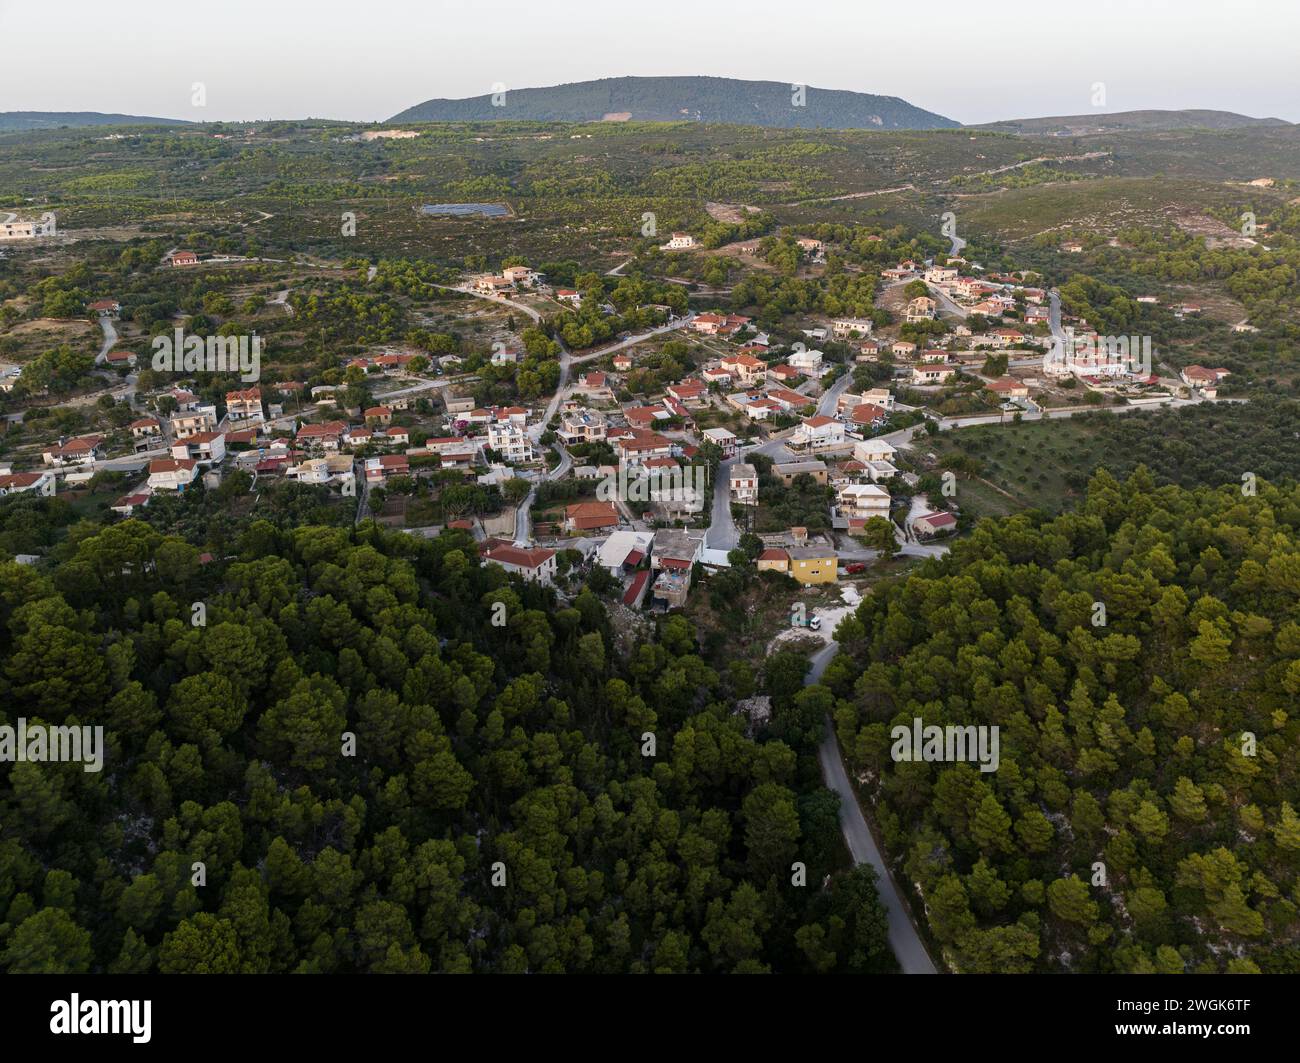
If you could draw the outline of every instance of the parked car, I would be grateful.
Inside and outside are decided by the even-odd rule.
[[[845,570],[847,574],[852,575],[860,574],[866,572],[866,564],[859,562],[855,562],[847,565]]]

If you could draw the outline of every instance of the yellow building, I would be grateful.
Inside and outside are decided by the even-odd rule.
[[[790,564],[789,574],[801,584],[817,584],[837,582],[838,557],[836,553],[829,548],[803,547],[789,550]]]

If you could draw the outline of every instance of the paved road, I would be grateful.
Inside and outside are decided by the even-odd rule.
[[[737,547],[741,535],[732,518],[730,497],[729,478],[730,470],[733,465],[744,460],[750,453],[762,453],[779,461],[789,460],[790,455],[782,440],[771,440],[761,444],[744,448],[737,456],[719,463],[715,477],[711,521],[706,533],[705,542],[706,548],[729,551]]]
[[[851,383],[853,374],[851,368],[842,374],[823,395],[818,404],[817,413],[824,416],[835,416],[837,403],[839,398]]]
[[[819,759],[826,785],[840,797],[839,819],[845,840],[855,864],[869,863],[877,873],[877,890],[887,913],[889,942],[904,974],[934,974],[938,973],[903,902],[865,819],[846,772],[836,738],[828,720],[824,738],[819,748]],[[839,646],[832,642],[812,657],[812,669],[805,680],[806,684],[817,683]]]
[[[100,350],[95,359],[95,364],[99,365],[105,363],[107,355],[117,342],[118,336],[110,314],[100,314],[98,319],[103,333],[104,339]]]
[[[572,358],[572,362],[581,363],[607,355],[627,347],[632,346],[652,337],[663,333],[683,328],[692,320],[695,315],[693,311],[682,317],[676,318],[666,324],[643,333],[636,334],[616,343],[594,350]]]

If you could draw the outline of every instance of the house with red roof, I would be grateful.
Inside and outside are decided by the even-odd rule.
[[[45,450],[42,456],[45,464],[59,466],[90,463],[103,456],[102,438],[99,434],[69,439]]]
[[[956,516],[948,512],[941,511],[923,514],[913,519],[912,524],[913,532],[920,538],[932,538],[941,534],[948,534],[955,530],[958,522]]]
[[[365,475],[367,482],[373,485],[381,484],[396,476],[409,475],[410,469],[408,456],[404,454],[394,454],[367,458],[365,462]]]
[[[620,521],[618,510],[612,503],[603,501],[584,501],[567,506],[565,510],[564,528],[566,532],[587,532],[617,527]]]
[[[33,472],[7,473],[0,475],[0,496],[30,492],[42,497],[53,497],[56,492],[56,478],[54,472],[44,471]]]
[[[527,581],[549,584],[553,582],[556,571],[556,551],[543,548],[523,548],[504,543],[494,543],[481,553],[482,564],[498,564],[508,572],[517,574]]]
[[[199,473],[197,460],[191,458],[181,459],[155,459],[150,462],[149,467],[148,485],[151,491],[167,490],[176,491],[184,491],[197,477]]]
[[[344,421],[333,421],[320,424],[303,424],[299,428],[295,437],[298,443],[310,449],[330,450],[335,451],[339,450],[344,435],[348,428]]]
[[[231,420],[240,421],[252,420],[261,422],[264,418],[260,386],[247,389],[227,392],[225,398],[228,416]]]

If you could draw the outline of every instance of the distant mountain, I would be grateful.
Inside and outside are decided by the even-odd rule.
[[[0,113],[0,131],[13,131],[117,125],[185,125],[190,123],[176,119],[90,112],[60,112],[10,111]]]
[[[1274,126],[1283,127],[1291,124],[1276,118],[1255,118],[1227,111],[1186,109],[1182,110],[1141,110],[1111,113],[1004,120],[972,127],[979,129],[1035,135],[1077,136],[1130,131],[1162,131],[1191,128],[1221,130]]]
[[[789,83],[689,76],[683,77],[626,77],[595,80],[542,88],[515,89],[505,92],[505,106],[494,106],[492,94],[465,99],[433,99],[399,112],[389,122],[517,120],[584,122],[601,120],[668,121],[688,120],[774,127],[815,128],[926,129],[958,127],[961,123],[911,105],[901,98],[807,87],[802,107],[791,104],[794,91]]]

